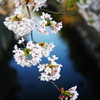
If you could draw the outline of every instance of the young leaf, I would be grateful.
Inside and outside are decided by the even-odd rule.
[[[87,1],[87,0],[83,0],[83,1],[86,5]]]
[[[93,23],[96,21],[93,19],[92,19],[88,22]]]
[[[70,94],[67,90],[66,95],[70,97]]]
[[[67,8],[68,10],[71,5],[71,0],[68,0],[67,4]]]

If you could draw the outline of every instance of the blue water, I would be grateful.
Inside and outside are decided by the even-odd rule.
[[[88,83],[84,76],[83,76],[78,72],[77,72],[75,68],[77,66],[73,63],[75,62],[70,58],[70,50],[68,46],[58,34],[51,34],[48,36],[43,34],[39,34],[36,30],[34,30],[33,34],[35,42],[48,42],[46,43],[54,42],[55,46],[55,47],[51,53],[51,55],[55,55],[60,58],[57,61],[57,62],[62,64],[63,66],[61,70],[61,76],[59,80],[55,81],[59,88],[61,87],[65,87],[65,89],[68,89],[73,86],[77,85],[77,90],[79,93],[80,94],[78,100],[89,100],[93,100],[93,95],[90,88]],[[24,68],[18,65],[17,64],[13,58],[12,59],[9,64],[12,68],[16,69],[17,73],[17,83],[22,87],[21,91],[17,92],[16,94],[19,99],[17,100],[58,100],[58,96],[60,95],[60,92],[54,87],[52,83],[48,82],[41,82],[38,77],[40,76],[40,74],[38,70],[37,66],[32,66],[31,68],[25,67]],[[31,40],[31,39],[30,35],[27,35],[27,41]],[[48,61],[44,58],[43,57],[43,62],[47,62]],[[80,84],[82,81],[83,85],[81,87]],[[50,30],[50,28],[47,29]],[[89,99],[88,98],[89,96]]]

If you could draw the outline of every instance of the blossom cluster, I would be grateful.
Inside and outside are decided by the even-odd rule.
[[[40,18],[42,19],[39,23],[38,29],[40,33],[43,33],[49,35],[49,33],[46,28],[46,26],[51,26],[52,29],[50,33],[57,33],[60,29],[61,31],[62,26],[62,22],[57,23],[57,22],[53,20],[52,22],[52,16],[51,18],[50,14],[42,12],[42,16]]]
[[[51,18],[50,14],[42,12],[42,16],[40,16],[41,19],[38,24],[36,22],[34,18],[28,19],[30,18],[24,17],[23,17],[22,13],[22,9],[20,8],[16,8],[14,12],[14,15],[9,17],[6,17],[4,23],[4,24],[8,29],[12,31],[18,36],[23,36],[27,34],[31,33],[32,29],[33,31],[36,26],[38,27],[38,31],[41,33],[43,33],[49,35],[49,33],[46,28],[46,27],[50,25],[52,29],[50,33],[56,33],[61,30],[62,26],[62,22],[57,23],[56,21],[52,21],[52,16]]]
[[[64,90],[63,86],[61,89],[61,94],[58,98],[58,99],[63,100],[63,99],[67,100],[71,99],[69,100],[76,100],[79,94],[78,94],[76,90],[77,86],[73,86],[75,87],[72,87],[68,90]]]
[[[77,4],[79,8],[79,12],[84,18],[87,22],[87,24],[93,27],[99,32],[100,32],[100,14],[97,12],[100,12],[100,0],[86,0],[86,2],[83,1],[85,0],[80,0]]]
[[[47,0],[16,0],[14,1],[15,3],[15,7],[21,7],[26,4],[28,5],[26,6],[33,6],[34,7],[33,12],[35,11],[39,11],[39,7],[40,9],[43,5],[44,7],[44,3],[45,4]]]
[[[17,8],[16,8],[13,16],[12,16],[5,18],[4,24],[8,29],[13,31],[16,35],[23,36],[31,32],[35,27],[34,21],[32,17],[32,19],[25,18],[27,17],[23,18],[22,15],[21,10]]]
[[[24,66],[31,67],[33,64],[34,66],[37,65],[43,56],[48,57],[50,53],[55,46],[53,43],[48,44],[44,42],[45,43],[41,43],[33,44],[32,41],[29,41],[25,47],[24,41],[23,37],[21,41],[20,39],[18,42],[18,44],[23,44],[24,46],[24,48],[18,48],[16,44],[14,47],[13,53],[15,53],[14,56],[15,60],[17,63],[18,64],[22,66],[23,68]]]
[[[52,80],[55,81],[55,80],[60,78],[60,72],[62,65],[57,63],[57,62],[54,61],[58,59],[59,58],[54,55],[53,55],[51,59],[49,56],[48,58],[49,64],[45,63],[47,64],[39,64],[38,68],[40,69],[38,70],[42,72],[40,77],[39,77],[41,81],[48,81]]]

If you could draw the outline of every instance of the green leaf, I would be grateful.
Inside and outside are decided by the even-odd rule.
[[[25,53],[25,57],[28,57],[28,55],[29,54]]]
[[[87,1],[87,0],[83,0],[83,1],[86,5]]]
[[[71,5],[71,0],[68,0],[67,4],[67,8],[68,10]]]
[[[93,23],[96,21],[93,19],[92,19],[88,22]]]
[[[52,20],[47,20],[48,24],[49,25],[51,21]]]
[[[52,68],[57,66],[51,65],[51,69]]]
[[[66,95],[70,97],[70,95],[68,91],[67,90]]]
[[[62,94],[64,94],[64,91],[61,91]]]

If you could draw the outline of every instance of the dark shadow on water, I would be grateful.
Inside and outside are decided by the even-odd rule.
[[[98,100],[100,92],[99,89],[100,91],[100,69],[98,65],[97,67],[97,63],[96,60],[93,56],[91,52],[87,47],[86,49],[86,44],[85,44],[83,39],[80,35],[78,30],[77,29],[75,25],[68,24],[70,25],[66,25],[64,29],[63,27],[63,34],[61,34],[61,36],[69,46],[70,48],[70,57],[73,59],[77,66],[76,65],[74,69],[78,71],[79,73],[85,77],[90,87],[92,92],[93,92],[93,94],[95,97],[96,98],[92,100]],[[79,86],[81,86],[85,83],[81,82],[80,82]],[[92,99],[87,99],[87,98],[84,100],[90,100]],[[92,97],[92,94],[91,95]]]
[[[16,80],[17,76],[17,74],[16,69],[12,68],[9,66],[9,62],[13,56],[12,54],[12,50],[14,45],[16,42],[14,38],[13,32],[7,30],[9,29],[5,28],[4,24],[3,23],[5,16],[0,15],[0,100],[19,100],[17,97],[16,92],[17,92],[21,89],[20,85],[18,85]]]

